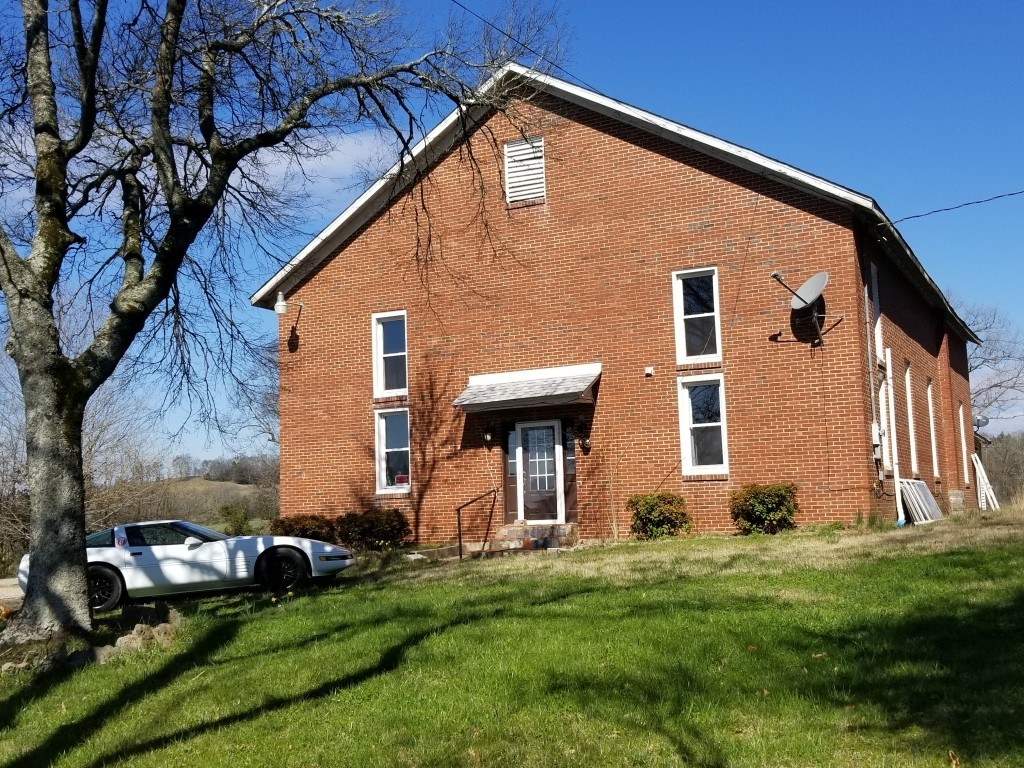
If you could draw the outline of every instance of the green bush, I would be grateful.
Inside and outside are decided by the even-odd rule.
[[[362,513],[349,513],[337,519],[337,535],[341,544],[354,549],[378,551],[385,551],[399,547],[411,534],[411,528],[405,516],[397,509],[372,508]]]
[[[322,515],[310,514],[302,514],[276,518],[270,522],[269,530],[272,535],[300,537],[314,539],[331,543],[337,543],[336,520]]]
[[[796,499],[797,487],[791,483],[777,483],[765,485],[755,484],[748,485],[730,494],[730,511],[732,519],[743,534],[755,533],[774,534],[782,530],[793,528],[798,507]]]
[[[689,515],[686,511],[684,498],[674,493],[663,492],[654,494],[642,494],[631,496],[627,501],[627,508],[632,511],[631,533],[637,538],[643,540],[650,540],[689,532],[691,527]]]
[[[253,529],[246,511],[243,507],[237,504],[223,504],[218,509],[218,513],[224,525],[224,532],[230,536],[247,536],[253,534]]]

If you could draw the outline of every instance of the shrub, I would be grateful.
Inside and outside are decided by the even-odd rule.
[[[654,494],[642,494],[631,496],[627,501],[627,508],[632,511],[631,533],[639,539],[648,540],[677,535],[681,532],[690,532],[690,516],[686,511],[684,498],[674,493],[662,492]]]
[[[765,485],[755,484],[748,485],[730,494],[730,510],[732,519],[743,534],[755,533],[774,534],[782,530],[793,528],[798,507],[796,499],[797,487],[791,483],[777,483]]]
[[[224,532],[230,536],[243,536],[252,535],[253,529],[250,523],[246,510],[241,506],[237,504],[223,504],[218,509],[218,513],[224,524]]]
[[[337,519],[337,534],[339,542],[354,549],[381,551],[397,548],[411,535],[411,528],[405,516],[397,509],[371,508],[365,512],[347,514]]]
[[[302,514],[277,518],[271,521],[269,528],[271,534],[282,536],[291,536],[314,539],[331,543],[337,543],[336,520],[321,515],[311,514]]]

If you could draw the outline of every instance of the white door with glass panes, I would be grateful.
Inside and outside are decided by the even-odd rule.
[[[532,523],[563,523],[565,518],[564,503],[564,463],[560,423],[556,421],[539,421],[535,422],[522,422],[516,425],[516,465],[518,496],[518,519]]]

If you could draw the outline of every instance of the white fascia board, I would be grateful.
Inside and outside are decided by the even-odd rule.
[[[884,234],[879,231],[878,238],[884,243],[890,236],[894,242],[895,250],[903,255],[910,264],[912,271],[922,278],[928,288],[933,294],[939,305],[945,312],[952,325],[963,335],[966,340],[976,344],[982,344],[982,340],[959,315],[944,293],[934,281],[895,225],[877,205],[873,205],[870,213],[875,220],[874,226],[884,230]]]
[[[869,197],[754,151],[691,128],[622,102],[543,74],[532,74],[532,78],[542,90],[630,125],[758,172],[779,178],[851,205],[869,209],[874,207],[874,201]],[[516,66],[515,72],[530,77],[529,70]]]
[[[397,162],[306,245],[297,254],[250,297],[250,304],[270,308],[277,291],[287,292],[292,288],[335,247],[353,234],[371,216],[377,213],[406,182],[399,180],[399,175],[411,168],[422,168],[433,159],[434,146],[449,133],[454,133],[465,123],[473,123],[477,115],[470,114],[466,108],[457,108],[416,144],[405,158]]]
[[[766,175],[772,176],[833,199],[870,210],[876,209],[873,199],[750,150],[550,76],[516,64],[508,64],[480,88],[480,93],[485,94],[510,77],[520,77],[533,83],[538,89],[646,131]],[[465,114],[465,108],[456,108],[415,146],[406,158],[396,163],[315,237],[284,266],[250,297],[251,304],[269,309],[277,292],[290,290],[331,250],[350,236],[372,215],[379,211],[405,182],[396,183],[399,173],[410,167],[421,167],[438,152],[435,145],[448,134],[453,134],[467,122],[472,123],[474,115]]]

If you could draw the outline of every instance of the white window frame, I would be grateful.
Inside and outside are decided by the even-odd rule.
[[[888,387],[887,379],[884,377],[880,379],[878,398],[880,435],[882,447],[882,464],[884,469],[890,470],[893,468],[891,455],[890,444],[891,437],[889,433],[890,429]]]
[[[682,270],[672,272],[673,288],[673,309],[677,364],[704,363],[722,362],[722,339],[717,266],[696,269]],[[686,355],[686,341],[683,284],[685,279],[710,275],[712,279],[714,309],[713,313],[715,324],[716,352],[712,354],[694,355],[690,356]],[[709,315],[694,315],[690,317],[704,317]]]
[[[506,203],[530,201],[543,201],[546,197],[546,179],[544,139],[540,136],[506,142],[504,146],[504,175]]]
[[[874,337],[874,343],[877,362],[880,364],[884,363],[884,354],[882,320],[878,282],[878,266],[871,262],[870,269],[871,297],[873,316],[872,321]]]
[[[411,443],[412,433],[408,407],[374,410],[375,430],[376,486],[376,494],[408,494],[411,489],[411,471],[412,467],[411,454]],[[386,447],[385,421],[384,416],[395,413],[402,413],[406,415],[409,440],[406,448],[396,450],[407,450],[409,455],[409,481],[404,484],[387,486],[387,453],[395,450],[389,451]]]
[[[959,403],[958,414],[962,458],[963,480],[964,488],[970,487],[970,477],[968,460],[968,456],[964,415],[964,407],[962,402]]]
[[[724,383],[724,376],[720,372],[707,374],[677,377],[678,403],[682,465],[683,475],[708,475],[728,473],[728,446]],[[690,386],[717,383],[719,388],[719,405],[721,417],[720,425],[722,441],[722,463],[715,465],[694,465],[693,461],[691,435],[690,431],[693,426],[690,422],[691,407],[688,393]]]
[[[408,395],[408,326],[406,310],[397,310],[388,312],[374,313],[371,318],[372,330],[373,378],[373,387],[374,397],[395,397]],[[403,354],[405,358],[405,370],[406,386],[401,388],[387,389],[385,385],[384,356],[383,349],[383,322],[401,317],[405,326],[405,350]]]
[[[907,419],[909,438],[909,444],[911,471],[914,475],[919,475],[918,454],[917,449],[915,424],[913,406],[911,362],[905,361],[905,374],[904,379],[907,410],[908,415]]]
[[[938,453],[937,446],[937,438],[933,391],[934,387],[934,381],[929,377],[926,390],[929,419],[930,444],[932,456],[932,465],[934,477],[938,478],[940,474]]]

